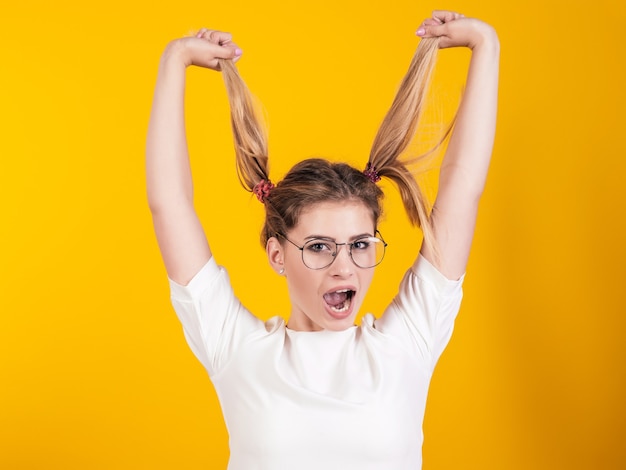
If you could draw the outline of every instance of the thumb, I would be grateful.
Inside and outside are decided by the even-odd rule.
[[[203,28],[197,33],[196,37],[204,40],[210,44],[215,58],[222,59],[235,59],[241,56],[242,52],[232,40],[232,35],[227,32],[220,31]]]
[[[215,58],[236,60],[242,55],[242,51],[236,44],[232,43],[227,43],[229,44],[220,45],[215,52]]]
[[[209,49],[204,49],[204,53],[205,61],[208,60],[208,66],[217,70],[221,70],[220,61],[231,61],[236,62],[240,57],[242,53],[240,49],[238,49],[234,44],[226,46],[209,45]]]
[[[437,37],[444,36],[447,34],[448,27],[446,23],[441,24],[431,20],[427,20],[417,29],[416,35],[420,37],[427,38]]]

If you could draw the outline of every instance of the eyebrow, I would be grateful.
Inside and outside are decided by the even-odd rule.
[[[336,239],[331,237],[320,235],[311,235],[304,238],[305,241],[316,240],[324,240],[336,242]],[[363,233],[361,234],[353,236],[349,238],[350,243],[351,242],[362,238],[371,237],[375,236],[370,233]]]

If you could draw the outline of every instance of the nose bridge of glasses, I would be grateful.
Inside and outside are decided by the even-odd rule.
[[[343,243],[336,243],[335,242],[336,248],[333,255],[334,258],[338,257],[344,246],[345,248],[346,255],[350,258],[352,258],[352,249],[353,243],[345,242]]]
[[[344,245],[350,245],[350,243],[339,243],[333,242],[334,246],[334,250],[328,253],[330,260],[329,265],[334,265],[340,257],[341,250]],[[347,255],[350,260],[351,258],[351,254],[349,253],[350,249],[346,249]]]

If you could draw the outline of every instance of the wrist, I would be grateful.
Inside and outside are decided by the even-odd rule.
[[[180,67],[185,68],[191,65],[191,61],[186,39],[178,39],[170,42],[166,47],[161,58],[161,65],[167,67]]]
[[[499,53],[499,39],[497,33],[494,28],[487,24],[483,23],[479,29],[475,38],[469,46],[474,52],[479,49],[483,50],[490,50],[495,53]]]

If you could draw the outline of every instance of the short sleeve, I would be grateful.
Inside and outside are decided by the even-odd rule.
[[[234,295],[226,269],[217,265],[212,257],[199,271],[185,287],[169,279],[172,304],[183,327],[185,337],[192,351],[212,376],[228,361],[239,345],[249,334],[263,327],[263,323],[249,312]]]
[[[399,291],[381,318],[376,321],[375,328],[387,335],[394,335],[409,348],[431,364],[432,370],[448,343],[452,334],[455,319],[459,310],[462,298],[462,286],[464,275],[458,280],[449,280],[433,266],[430,262],[420,255],[413,266],[408,270],[400,284]]]

